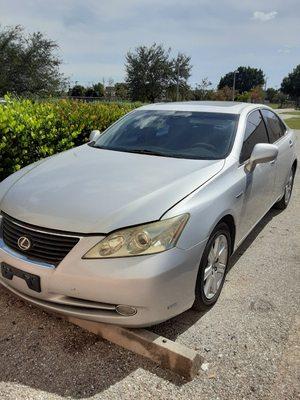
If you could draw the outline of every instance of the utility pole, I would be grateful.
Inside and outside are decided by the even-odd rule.
[[[179,101],[179,73],[180,71],[179,58],[177,58],[177,77],[176,92],[176,101]]]
[[[266,75],[265,80],[265,85],[264,89],[266,92],[267,86],[268,77]]]
[[[240,73],[238,72],[240,71],[236,70],[234,72],[233,82],[232,95],[232,101],[234,101],[235,97],[235,92],[236,78],[236,74]]]

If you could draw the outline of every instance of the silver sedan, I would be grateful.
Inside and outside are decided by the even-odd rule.
[[[0,240],[1,284],[25,300],[53,311],[80,318],[129,326],[148,326],[168,319],[192,307],[202,311],[208,309],[217,301],[222,288],[230,257],[254,227],[273,205],[284,210],[290,200],[297,163],[294,147],[295,135],[271,109],[263,105],[227,102],[185,102],[144,106],[126,115],[102,133],[94,132],[89,143],[30,165],[10,176],[0,184],[1,235]]]

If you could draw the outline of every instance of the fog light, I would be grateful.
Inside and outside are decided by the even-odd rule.
[[[115,308],[118,313],[123,316],[132,316],[136,314],[137,312],[136,308],[130,306],[122,305],[117,305]]]

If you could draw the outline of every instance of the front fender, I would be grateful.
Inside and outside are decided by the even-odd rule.
[[[243,196],[239,196],[245,189],[245,182],[241,177],[236,168],[232,167],[219,174],[196,191],[183,200],[166,213],[163,218],[167,218],[184,213],[190,213],[190,218],[177,243],[177,247],[184,249],[188,249],[208,239],[215,227],[222,218],[227,215],[231,215],[235,223],[236,232],[238,231],[239,221],[242,209],[243,201]]]

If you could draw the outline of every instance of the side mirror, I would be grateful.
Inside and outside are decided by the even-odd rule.
[[[101,133],[99,130],[92,130],[90,134],[89,139],[92,142],[94,142],[100,137]]]
[[[259,143],[254,146],[254,147],[252,151],[251,156],[245,167],[248,172],[252,172],[255,168],[257,164],[270,162],[276,159],[278,154],[278,150],[277,146],[272,144],[266,143]]]

